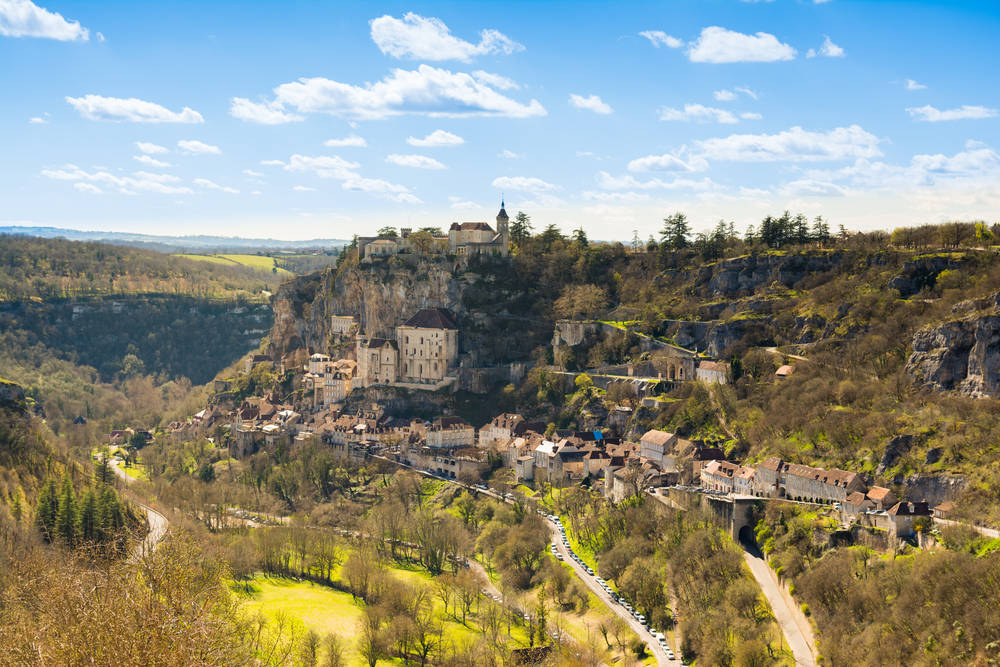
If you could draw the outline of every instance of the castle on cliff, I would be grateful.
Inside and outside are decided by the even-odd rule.
[[[509,219],[502,201],[501,207],[496,217],[496,230],[486,222],[456,222],[452,223],[446,236],[419,234],[414,234],[411,228],[401,228],[398,237],[358,237],[358,244],[361,260],[370,260],[377,258],[393,256],[402,253],[446,253],[462,257],[469,257],[480,255],[508,256],[510,244]]]

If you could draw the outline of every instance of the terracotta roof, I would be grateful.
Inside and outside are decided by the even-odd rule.
[[[934,509],[939,512],[949,512],[955,510],[955,503],[951,501],[945,501],[936,506]]]
[[[644,442],[659,446],[663,446],[669,443],[672,439],[676,437],[674,434],[658,430],[649,430],[642,436],[641,441]]]
[[[865,494],[859,491],[855,491],[850,494],[845,498],[844,502],[849,504],[856,505],[860,505],[865,502],[866,498]]]
[[[449,311],[439,308],[426,308],[418,311],[415,315],[405,322],[404,326],[419,328],[458,330],[458,326],[453,315]]]
[[[868,491],[867,496],[873,500],[878,501],[884,500],[887,495],[891,493],[890,489],[883,487],[874,486]]]
[[[461,223],[453,223],[452,228],[453,229],[457,228],[462,231],[488,231],[492,232],[494,231],[488,223],[484,222],[463,222]]]
[[[781,377],[785,377],[792,374],[794,371],[794,366],[785,364],[781,366],[776,370],[775,375]]]
[[[728,365],[724,362],[702,361],[698,365],[699,370],[726,372],[728,371]]]

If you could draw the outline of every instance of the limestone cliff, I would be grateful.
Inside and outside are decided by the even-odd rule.
[[[466,366],[488,366],[527,359],[534,348],[551,336],[551,324],[536,319],[512,317],[507,306],[521,296],[519,291],[499,287],[492,271],[475,272],[458,269],[442,257],[397,256],[388,260],[354,266],[339,270],[332,269],[291,280],[282,285],[271,301],[275,318],[270,340],[272,352],[280,354],[304,347],[317,351],[331,351],[330,318],[334,315],[351,315],[357,319],[362,333],[371,336],[394,337],[396,327],[422,308],[439,306],[456,314],[460,328],[460,355]]]
[[[997,395],[1000,391],[1000,309],[995,308],[990,311],[921,330],[914,335],[912,343],[913,351],[906,364],[906,371],[917,381],[927,387],[937,390],[955,390],[963,394],[974,396]]]

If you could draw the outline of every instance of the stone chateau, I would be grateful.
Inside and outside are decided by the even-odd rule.
[[[440,253],[444,252],[461,257],[470,257],[478,255],[489,255],[508,256],[510,240],[508,218],[503,201],[496,217],[496,230],[486,222],[453,222],[450,227],[446,236],[431,236],[430,242],[424,237],[422,242],[416,242],[411,228],[401,228],[399,236],[391,238],[375,237],[358,237],[358,244],[362,260],[370,261],[403,253]]]

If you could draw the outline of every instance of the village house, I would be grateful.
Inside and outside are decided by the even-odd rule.
[[[733,480],[733,494],[748,496],[753,495],[754,487],[754,482],[756,474],[756,469],[752,467],[748,467],[740,466]]]
[[[640,456],[645,459],[650,460],[662,465],[666,456],[671,452],[674,445],[676,445],[678,438],[675,434],[657,430],[649,430],[640,438]]]
[[[785,379],[793,374],[795,369],[792,365],[785,364],[780,366],[775,372],[775,377],[779,379]]]
[[[880,511],[887,511],[897,503],[898,499],[894,493],[889,489],[884,487],[874,486],[868,490],[866,496],[872,503],[873,509]]]
[[[487,448],[496,443],[505,441],[524,434],[528,431],[544,432],[545,424],[529,422],[520,414],[508,413],[502,413],[480,428],[478,434],[478,447]]]
[[[440,449],[452,449],[474,446],[476,433],[474,427],[459,417],[439,417],[433,421],[426,431],[426,443],[428,447]]]
[[[359,383],[356,378],[357,372],[357,361],[343,359],[336,361],[328,361],[316,363],[310,362],[310,371],[306,373],[303,379],[303,384],[306,391],[312,391],[312,406],[314,410],[343,402],[351,392]]]
[[[722,384],[726,384],[729,371],[729,365],[724,362],[702,360],[698,364],[696,371],[696,379],[701,382]]]
[[[535,459],[533,455],[526,455],[518,457],[515,461],[514,466],[515,477],[518,482],[530,482],[534,480],[534,465]]]
[[[700,479],[702,488],[726,494],[732,493],[734,489],[734,479],[741,468],[739,465],[725,461],[713,460],[708,463],[700,472]]]
[[[847,496],[841,503],[841,512],[842,520],[849,523],[857,519],[867,512],[871,511],[875,509],[874,503],[862,491],[854,491]]]
[[[769,497],[781,497],[812,502],[843,502],[849,494],[855,491],[864,492],[867,487],[862,477],[857,473],[836,469],[826,470],[798,464],[788,463],[776,458],[771,458],[758,465],[757,470],[754,495]]]
[[[872,525],[887,531],[895,537],[904,538],[911,537],[915,531],[915,522],[922,517],[926,517],[925,521],[929,524],[931,512],[927,502],[915,502],[899,501],[887,511],[871,511],[865,514],[866,520]]]

